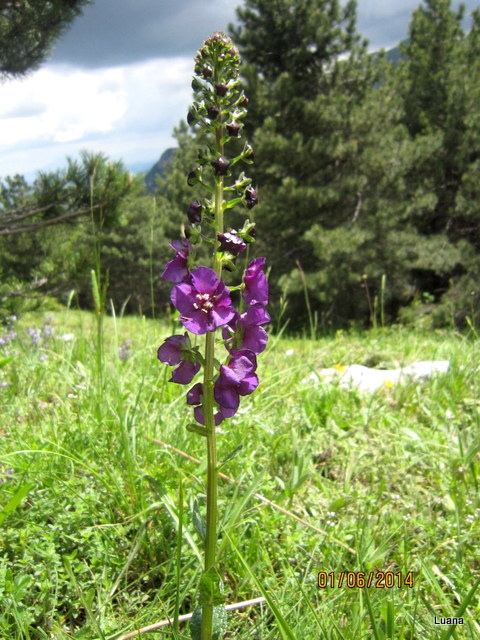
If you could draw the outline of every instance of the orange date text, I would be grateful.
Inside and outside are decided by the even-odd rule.
[[[366,572],[360,571],[356,572],[348,571],[329,572],[321,571],[318,574],[318,587],[323,589],[328,587],[333,588],[372,588],[387,588],[387,589],[408,587],[413,589],[414,583],[414,578],[412,570],[406,573],[389,571],[376,571]]]

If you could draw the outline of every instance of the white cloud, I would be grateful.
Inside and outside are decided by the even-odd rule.
[[[76,156],[81,149],[98,150],[131,163],[149,157],[154,161],[166,147],[172,145],[171,136],[173,128],[186,113],[192,94],[190,84],[193,62],[188,58],[169,58],[149,61],[129,66],[99,69],[86,72],[73,69],[67,66],[48,65],[24,79],[11,81],[0,87],[2,98],[0,105],[0,176],[16,173],[29,174],[37,169],[63,166],[66,155]]]

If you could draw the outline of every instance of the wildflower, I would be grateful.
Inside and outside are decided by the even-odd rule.
[[[120,347],[118,347],[118,355],[120,359],[120,360],[125,361],[129,359],[132,354],[131,347],[131,339],[126,339]]]
[[[242,252],[246,250],[246,244],[243,239],[238,236],[234,229],[230,232],[227,232],[217,235],[217,238],[220,243],[220,250],[231,254],[235,256]]]
[[[255,354],[251,351],[247,350],[240,350],[230,358],[229,364],[220,366],[220,374],[215,383],[214,388],[214,395],[215,399],[220,406],[224,408],[236,411],[239,405],[239,395],[243,396],[251,394],[256,388],[259,382],[255,371],[257,363]]]
[[[252,260],[245,271],[244,278],[244,284],[245,288],[242,294],[243,298],[247,304],[265,306],[268,302],[268,285],[265,274],[261,270],[267,260],[263,257]]]
[[[175,258],[168,262],[162,274],[163,279],[171,282],[178,283],[185,281],[189,275],[188,264],[189,255],[193,252],[193,246],[187,239],[183,238],[180,240],[175,240],[168,245],[177,252]]]
[[[209,331],[215,331],[217,327],[225,325],[233,318],[235,311],[231,304],[228,287],[220,280],[212,269],[205,267],[200,267],[190,272],[190,283],[181,283],[172,288],[171,300],[176,309],[180,311],[181,315],[179,319],[188,330],[197,335],[201,335]]]
[[[38,345],[40,338],[40,334],[38,330],[31,327],[30,326],[27,330],[27,331],[31,338],[32,342],[34,345]]]
[[[179,335],[175,335],[168,338],[164,341],[163,345],[158,348],[157,355],[158,359],[163,362],[172,366],[179,365],[173,370],[171,381],[180,384],[189,384],[200,368],[200,363],[193,360],[193,352],[190,348],[190,344],[187,332],[183,336]]]
[[[244,349],[251,351],[256,355],[264,351],[268,338],[268,334],[260,325],[270,322],[270,317],[263,306],[257,305],[253,305],[245,312],[241,314],[237,314],[228,324],[223,333],[223,337],[226,341],[233,334],[233,338],[226,346],[230,353],[235,354]]]

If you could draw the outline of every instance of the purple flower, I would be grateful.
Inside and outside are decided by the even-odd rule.
[[[171,293],[171,300],[176,309],[182,314],[179,319],[188,330],[197,335],[201,335],[209,331],[215,331],[217,327],[225,325],[234,317],[235,313],[229,294],[229,290],[223,282],[219,280],[215,272],[207,267],[199,267],[191,272],[189,283],[184,283],[174,286]]]
[[[188,257],[193,251],[193,246],[187,239],[183,238],[180,240],[176,240],[168,245],[177,252],[175,258],[167,263],[162,275],[163,279],[171,282],[178,283],[185,281],[188,277],[189,273],[188,268]]]
[[[238,236],[233,229],[232,232],[227,232],[217,235],[217,238],[220,243],[220,250],[231,254],[235,256],[242,252],[246,250],[246,245],[244,241]]]
[[[197,383],[191,388],[187,394],[187,403],[191,405],[201,405],[203,393],[203,383]],[[216,427],[222,422],[224,418],[233,417],[235,411],[221,407],[220,410],[214,414],[214,423]],[[196,406],[194,410],[194,418],[201,424],[205,425],[205,420],[202,406]]]
[[[239,396],[249,395],[255,390],[259,383],[257,375],[255,374],[256,364],[256,356],[252,351],[246,350],[240,350],[230,358],[229,364],[220,366],[220,374],[215,383],[214,388],[214,396],[217,403],[225,409],[230,410],[235,412],[238,408],[239,404]]]
[[[239,350],[247,350],[251,351],[255,354],[259,354],[265,350],[268,339],[268,334],[260,325],[270,322],[270,317],[263,306],[257,305],[253,305],[242,315],[236,314],[235,318],[224,329],[222,333],[224,339],[226,340],[233,335],[234,336],[230,343],[226,343],[226,348],[235,356]]]
[[[37,345],[39,342],[40,338],[40,334],[39,330],[29,327],[27,331],[31,338],[33,344]]]
[[[215,171],[215,176],[223,176],[227,173],[230,163],[228,159],[221,155],[211,163]]]
[[[179,365],[173,370],[171,381],[180,384],[189,384],[200,368],[200,363],[192,361],[189,357],[189,343],[188,334],[185,332],[184,336],[178,335],[171,336],[165,340],[162,346],[158,349],[157,356],[159,360],[172,366]]]
[[[268,302],[268,284],[265,275],[262,270],[266,260],[264,257],[259,257],[251,261],[244,274],[244,282],[245,288],[242,293],[243,299],[250,305],[258,305],[265,306]]]

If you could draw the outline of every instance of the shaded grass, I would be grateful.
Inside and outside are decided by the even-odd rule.
[[[274,339],[259,361],[260,386],[219,434],[219,459],[224,459],[241,444],[244,448],[221,469],[238,484],[220,484],[221,566],[229,602],[257,597],[260,583],[275,605],[274,610],[265,605],[230,615],[228,638],[280,638],[279,619],[299,638],[442,638],[446,628],[433,626],[433,616],[453,616],[462,608],[480,572],[480,507],[478,481],[480,443],[477,341],[448,332],[424,333],[395,328],[317,340]],[[194,609],[196,585],[202,568],[200,541],[191,522],[194,497],[203,513],[205,468],[152,441],[157,438],[204,461],[204,441],[184,428],[191,419],[180,386],[167,383],[169,372],[156,359],[156,348],[171,331],[165,324],[130,317],[105,321],[103,390],[99,394],[95,365],[95,322],[92,314],[62,311],[53,315],[54,337],[34,348],[25,328],[43,325],[44,316],[23,317],[17,340],[9,347],[13,360],[2,369],[0,441],[0,510],[26,492],[0,524],[0,638],[113,638],[174,614],[178,588],[181,615]],[[414,382],[368,394],[306,379],[310,372],[342,363],[391,368],[426,359],[449,359],[450,373],[418,384]],[[318,588],[318,571],[335,572],[336,583],[341,572],[414,572],[414,588]],[[452,638],[479,638],[480,628],[473,615],[479,610],[478,592],[473,592],[464,612],[465,625],[451,630]],[[326,532],[323,536],[255,498],[255,491]],[[132,356],[122,363],[117,350],[125,339],[131,339]],[[177,565],[179,513],[183,513],[182,566]],[[178,637],[189,638],[186,625],[179,625]],[[180,479],[185,497],[180,510],[178,502]],[[147,637],[177,637],[167,630]],[[227,542],[230,537],[241,556]],[[72,332],[74,340],[61,339]]]

